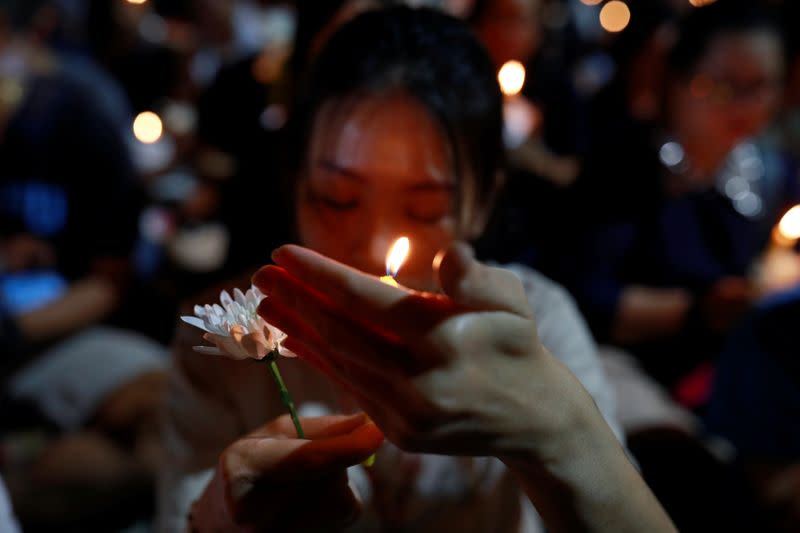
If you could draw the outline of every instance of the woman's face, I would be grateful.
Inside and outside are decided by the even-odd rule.
[[[432,262],[437,252],[458,237],[456,209],[457,180],[454,173],[451,147],[438,124],[421,104],[403,94],[380,97],[367,97],[351,102],[331,102],[323,107],[314,124],[304,176],[300,180],[296,198],[299,236],[304,245],[368,273],[384,275],[386,254],[396,238],[406,236],[410,239],[411,251],[397,278],[400,283],[416,289],[429,290],[434,287]]]
[[[673,131],[684,144],[692,161],[705,167],[706,172],[713,172],[731,149],[740,141],[759,132],[768,122],[779,101],[783,71],[783,59],[780,41],[774,34],[764,31],[721,34],[712,40],[708,49],[697,65],[694,75],[688,80],[675,83],[669,108]]]

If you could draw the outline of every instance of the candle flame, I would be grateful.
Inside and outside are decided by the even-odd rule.
[[[517,94],[521,91],[525,81],[526,72],[524,66],[519,61],[511,60],[503,64],[498,73],[497,77],[502,92],[507,96],[513,96]]]
[[[796,240],[800,239],[800,204],[793,207],[783,216],[778,225],[778,230],[781,236],[782,237],[788,240]]]
[[[395,277],[407,258],[410,250],[410,240],[406,237],[400,237],[395,241],[387,255],[386,260],[386,273],[388,276]]]

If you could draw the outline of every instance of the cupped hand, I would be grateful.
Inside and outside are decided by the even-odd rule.
[[[511,272],[478,263],[465,245],[457,244],[440,254],[435,265],[442,294],[423,293],[382,284],[378,279],[298,246],[283,246],[272,255],[277,266],[265,266],[253,277],[253,283],[267,295],[258,309],[262,317],[288,334],[286,346],[348,389],[391,441],[409,451],[451,454],[508,456],[518,452],[528,454],[535,445],[535,456],[542,460],[556,452],[558,437],[570,429],[578,414],[593,408],[592,401],[576,379],[539,343],[535,321],[520,280]]]

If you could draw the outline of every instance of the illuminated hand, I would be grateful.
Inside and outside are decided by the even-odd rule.
[[[210,531],[335,531],[343,529],[357,518],[361,503],[348,485],[347,467],[360,463],[376,451],[383,441],[383,435],[364,414],[350,416],[331,416],[301,419],[307,439],[297,439],[294,427],[288,415],[279,418],[235,442],[222,453],[214,476],[201,497],[192,505],[188,530],[201,532]]]
[[[466,246],[456,245],[441,256],[438,273],[443,295],[416,292],[389,286],[374,278],[301,247],[285,246],[276,251],[273,257],[278,266],[265,266],[254,276],[253,283],[268,296],[260,305],[258,314],[287,333],[286,346],[350,390],[360,404],[392,441],[408,451],[471,455],[512,455],[535,444],[538,457],[546,457],[562,432],[572,427],[574,415],[595,407],[576,379],[541,345],[527,297],[517,276],[505,270],[488,267],[476,261]]]

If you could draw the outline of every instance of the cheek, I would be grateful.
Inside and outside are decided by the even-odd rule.
[[[352,236],[357,234],[357,225],[354,221],[352,216],[347,215],[335,216],[327,210],[319,208],[309,201],[302,201],[298,207],[297,212],[297,229],[299,239],[302,245],[328,256],[341,261],[342,257],[352,246]]]

